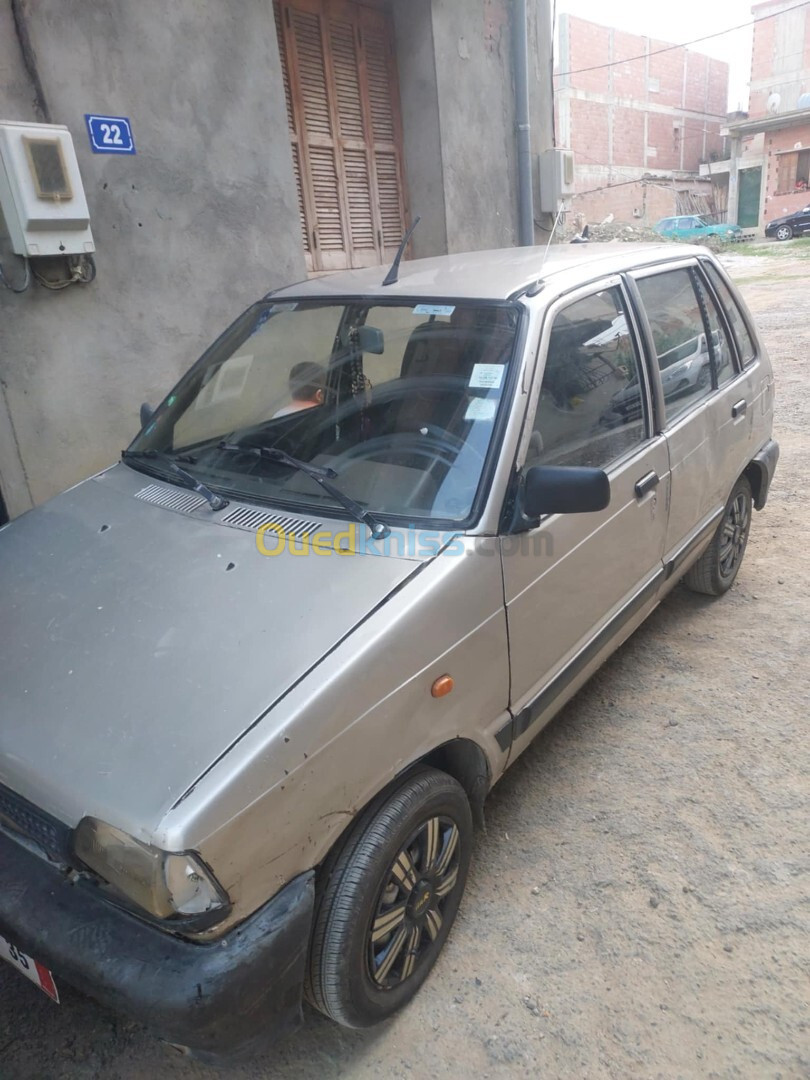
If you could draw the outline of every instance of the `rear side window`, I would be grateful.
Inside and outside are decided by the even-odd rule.
[[[639,375],[639,359],[630,329],[622,292],[616,287],[593,294],[570,305],[557,314],[552,327],[541,389],[527,456],[527,465],[544,464],[586,466],[602,468],[645,439],[644,394]]]
[[[710,328],[709,343],[715,372],[716,384],[719,388],[734,378],[736,374],[733,359],[733,348],[716,304],[702,280],[699,278],[698,285],[699,294],[704,304],[706,317]]]
[[[744,366],[750,364],[755,359],[756,351],[753,341],[738,305],[727,286],[718,272],[709,262],[703,262],[703,267],[723,306],[733,332],[741,362]]]
[[[671,422],[712,392],[711,356],[705,325],[689,269],[677,269],[641,279],[637,283],[650,325],[657,355],[665,401],[667,423]]]

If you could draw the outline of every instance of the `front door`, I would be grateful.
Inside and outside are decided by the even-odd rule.
[[[746,228],[757,227],[759,223],[760,201],[762,173],[761,167],[740,170],[738,182],[739,184],[737,225]]]
[[[614,278],[557,303],[547,317],[543,336],[544,362],[521,465],[591,466],[606,469],[611,483],[611,502],[604,512],[547,516],[531,531],[501,538],[510,647],[513,754],[520,752],[564,699],[572,694],[617,642],[628,635],[651,610],[663,576],[662,558],[666,531],[669,469],[665,438],[653,434],[649,387],[632,315],[620,279]]]

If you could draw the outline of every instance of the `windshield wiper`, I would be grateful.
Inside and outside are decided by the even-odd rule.
[[[320,485],[329,495],[343,506],[355,520],[368,526],[374,539],[383,539],[390,535],[390,527],[378,519],[330,481],[339,475],[332,468],[315,466],[294,457],[281,450],[263,447],[244,447],[223,442],[219,444],[218,449],[225,452],[236,453],[252,456],[284,465],[302,472]]]
[[[136,451],[126,450],[122,452],[122,461],[143,460],[154,461],[176,475],[183,481],[185,486],[200,494],[208,503],[213,511],[220,511],[229,505],[228,500],[216,494],[209,488],[180,466],[170,456],[155,450]]]

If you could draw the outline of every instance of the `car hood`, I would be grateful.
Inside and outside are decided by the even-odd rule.
[[[153,828],[191,785],[258,718],[414,571],[420,563],[390,556],[258,554],[255,533],[225,526],[206,508],[188,516],[133,496],[152,481],[121,466],[66,492],[0,530],[0,782],[71,826],[88,813],[138,834]],[[156,483],[172,494],[181,489]]]

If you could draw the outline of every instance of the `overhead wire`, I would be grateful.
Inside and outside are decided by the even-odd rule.
[[[565,71],[557,73],[557,77],[561,77],[614,67],[683,48],[732,33],[753,26],[757,23],[786,14],[793,11],[808,7],[810,0],[804,1],[791,7],[777,11],[732,27],[683,42],[622,59],[592,66]]]

